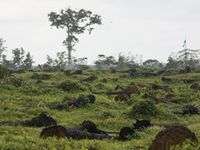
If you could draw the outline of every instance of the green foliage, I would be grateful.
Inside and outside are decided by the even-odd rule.
[[[163,64],[158,61],[159,60],[153,59],[150,59],[146,60],[143,64],[144,67],[150,68],[159,69],[163,67],[162,65]]]
[[[165,124],[178,123],[186,125],[189,128],[195,133],[198,139],[200,138],[200,132],[199,115],[190,115],[182,116],[180,113],[182,108],[189,103],[194,104],[200,104],[199,100],[200,92],[190,89],[191,84],[185,84],[178,79],[186,78],[191,79],[199,79],[200,75],[199,73],[194,73],[171,75],[170,78],[177,79],[177,81],[172,83],[165,83],[161,82],[160,77],[143,77],[125,78],[119,77],[125,73],[123,72],[117,72],[114,74],[107,70],[102,71],[92,70],[85,70],[84,74],[67,76],[62,72],[56,72],[48,73],[51,77],[47,80],[43,80],[38,85],[36,81],[41,79],[32,80],[33,72],[17,73],[14,74],[16,79],[24,80],[21,86],[15,87],[8,78],[8,82],[3,82],[0,87],[0,121],[21,121],[28,120],[42,112],[46,112],[58,122],[58,124],[68,127],[76,127],[85,120],[90,120],[94,122],[100,130],[112,132],[118,132],[123,127],[133,127],[133,119],[150,119],[151,123]],[[46,150],[53,149],[82,150],[87,150],[91,148],[95,148],[98,150],[126,150],[137,149],[146,150],[154,139],[157,133],[163,129],[158,126],[154,126],[138,131],[132,135],[131,139],[123,142],[116,139],[102,140],[76,140],[68,138],[63,139],[51,138],[43,139],[39,138],[42,128],[29,128],[18,126],[0,126],[0,149],[14,149],[18,150],[37,149],[42,149]],[[144,87],[137,86],[140,89],[141,95],[131,95],[131,105],[128,103],[121,103],[114,101],[114,96],[108,96],[103,92],[110,91],[114,91],[116,84],[125,87],[133,82],[137,85],[142,84],[146,86]],[[171,87],[176,98],[177,98],[182,102],[176,103],[173,102],[174,98],[169,103],[163,101],[164,97],[168,92],[159,90],[154,93],[151,91],[148,93],[147,88],[153,83],[163,85],[167,85]],[[49,104],[72,101],[79,99],[84,106],[79,108],[70,108],[65,111],[62,111],[48,108]],[[87,104],[87,95],[91,94],[91,92],[99,92],[99,94],[95,94],[96,99],[94,104]],[[158,101],[143,100],[142,97],[145,93],[150,94],[155,95]],[[94,75],[99,79],[91,82],[79,82],[92,75]],[[196,148],[184,143],[180,149],[180,150],[185,149],[192,150]],[[59,87],[59,83],[63,83],[66,81],[67,88],[70,92],[66,91]],[[188,100],[186,102],[178,98],[184,98]],[[106,79],[107,82],[102,83],[102,79]],[[45,72],[38,72],[39,74],[43,74]],[[199,80],[195,81],[200,84]],[[86,87],[90,87],[91,91]],[[131,117],[127,117],[128,113]],[[142,70],[136,70],[139,72]],[[185,89],[180,89],[180,87]]]
[[[34,64],[33,58],[30,53],[29,51],[26,55],[24,62],[23,60],[24,66],[24,67],[26,70],[30,70],[32,68],[33,62]]]
[[[9,75],[9,71],[8,70],[5,66],[0,64],[0,79],[2,79],[8,76]]]
[[[68,8],[64,10],[63,9],[59,12],[61,13],[52,12],[49,14],[48,15],[50,23],[51,21],[51,26],[55,26],[55,27],[63,29],[64,27],[67,31],[67,37],[63,42],[63,44],[67,47],[68,51],[68,63],[69,71],[71,68],[72,58],[71,53],[73,49],[74,51],[74,47],[79,41],[76,35],[84,33],[86,31],[88,31],[90,34],[93,29],[93,25],[97,24],[100,25],[101,23],[101,16],[94,14],[90,11],[84,10],[85,9],[75,10],[70,9],[72,8]]]
[[[33,73],[31,78],[33,79],[40,80],[49,80],[51,78],[51,74],[45,73]]]
[[[4,46],[5,40],[4,41],[1,37],[0,39],[0,61],[2,59],[4,51],[6,51],[6,47]]]
[[[11,77],[10,81],[12,85],[16,86],[14,87],[19,87],[23,85],[24,81],[23,78],[18,77],[14,76],[12,77]]]
[[[21,67],[23,64],[24,54],[25,52],[23,48],[14,48],[16,49],[12,50],[13,56],[13,65],[15,69]]]
[[[79,102],[80,100],[82,105],[86,105],[88,103],[88,99],[87,95],[81,94],[80,94],[78,98]]]
[[[65,82],[60,83],[58,87],[63,90],[69,92],[85,91],[84,90],[85,88],[79,83],[75,81],[67,80],[63,81]]]
[[[136,102],[132,107],[132,109],[130,113],[130,116],[133,118],[142,119],[156,117],[154,116],[158,115],[158,111],[159,113],[158,109],[152,101],[148,100],[143,100]]]

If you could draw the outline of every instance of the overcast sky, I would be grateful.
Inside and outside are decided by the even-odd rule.
[[[9,49],[8,53],[10,54],[12,49],[19,47],[23,47],[26,51],[30,51],[34,57],[34,60],[38,63],[45,63],[47,54],[53,57],[55,57],[56,52],[66,50],[62,43],[66,36],[65,31],[50,27],[47,14],[52,11],[58,11],[65,8],[80,9],[82,8],[90,10],[97,14],[101,15],[103,20],[103,25],[99,26],[96,26],[91,35],[85,34],[80,36],[80,41],[76,47],[77,51],[72,53],[75,57],[89,57],[89,63],[93,63],[99,53],[100,54],[113,55],[117,57],[120,52],[127,54],[130,52],[134,55],[139,54],[143,55],[143,59],[154,58],[166,63],[166,61],[171,52],[175,52],[182,49],[183,42],[186,36],[188,47],[195,49],[200,48],[200,0],[0,0],[0,38],[6,39],[6,45]]]

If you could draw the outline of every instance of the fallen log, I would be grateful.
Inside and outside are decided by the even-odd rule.
[[[89,103],[93,103],[92,104],[95,102],[96,98],[94,95],[87,95],[86,97],[82,96],[80,96],[76,99],[68,100],[70,101],[58,102],[49,104],[49,108],[51,109],[64,110],[65,110],[70,107],[76,107],[78,108],[85,105]]]
[[[122,90],[118,91],[105,91],[107,92],[103,91],[99,92],[94,92],[94,94],[99,94],[114,95],[128,95],[130,98],[131,94],[135,94],[139,95],[140,94],[139,90],[137,86],[130,86]],[[119,88],[118,86],[117,90]],[[121,87],[120,89],[122,89]]]
[[[72,128],[60,126],[50,126],[52,127],[44,128],[40,134],[41,139],[42,138],[53,137],[63,138],[68,137],[66,138],[71,138],[79,140],[84,139],[105,139],[112,138],[108,135],[103,133],[98,134],[96,133],[91,133],[86,131],[82,131],[75,128]]]
[[[37,117],[35,117],[30,120],[25,121],[11,122],[13,121],[9,122],[8,121],[6,122],[0,122],[0,125],[3,126],[3,125],[6,126],[20,126],[35,127],[41,127],[46,126],[57,125],[57,123],[52,117],[48,116],[44,113],[39,114]]]
[[[186,125],[182,124],[174,123],[170,124],[166,124],[156,123],[152,123],[153,126],[157,126],[166,128],[179,127],[184,127]]]

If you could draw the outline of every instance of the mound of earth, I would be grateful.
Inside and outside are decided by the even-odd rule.
[[[156,135],[155,140],[154,140],[149,148],[149,150],[170,150],[170,147],[175,146],[181,144],[187,139],[188,139],[195,143],[196,141],[197,143],[197,139],[194,133],[192,133],[188,128],[181,126],[177,126],[179,127],[174,127],[168,128],[160,132]]]

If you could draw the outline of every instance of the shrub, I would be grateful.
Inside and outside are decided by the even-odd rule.
[[[18,87],[22,86],[22,85],[24,82],[22,78],[16,77],[12,77],[10,81],[12,85],[16,86],[14,87]]]
[[[68,80],[65,81],[59,84],[58,88],[62,89],[63,90],[68,92],[83,91],[84,89],[84,87],[79,83],[74,81]]]
[[[70,70],[65,70],[64,73],[67,77],[68,76],[71,74]]]
[[[0,65],[0,79],[2,79],[8,76],[9,75],[9,71],[8,70],[4,65]]]
[[[80,94],[77,100],[80,104],[82,106],[86,105],[89,101],[87,96],[82,94]]]
[[[49,80],[51,77],[51,75],[47,73],[33,73],[31,78],[33,79],[42,80]]]
[[[154,103],[151,101],[147,100],[144,100],[137,102],[134,104],[130,113],[130,116],[137,119],[144,119],[153,117],[157,115],[158,114],[158,110]]]

